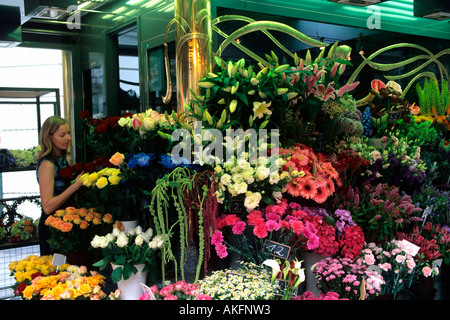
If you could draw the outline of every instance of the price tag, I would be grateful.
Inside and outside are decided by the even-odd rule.
[[[291,247],[274,241],[267,241],[266,244],[266,248],[271,255],[286,259],[288,258],[290,253]]]
[[[420,247],[406,240],[403,240],[399,243],[401,243],[401,249],[405,252],[413,256],[415,256],[418,252],[420,249]]]
[[[140,285],[144,293],[145,293],[149,296],[150,300],[156,300],[156,299],[151,289],[146,285],[142,283],[140,283]]]
[[[434,207],[434,205],[430,205],[432,206],[427,206],[425,210],[423,211],[422,218],[423,219],[422,226],[423,227],[425,223],[428,216],[429,215],[430,215]]]
[[[279,288],[275,294],[279,296],[284,296],[286,289],[286,288],[288,285],[287,280],[276,279],[275,282],[279,287]],[[298,286],[297,289],[296,287],[292,293],[292,297],[296,297],[298,292]]]
[[[61,266],[61,265],[65,264],[66,260],[66,256],[61,254],[55,253],[53,256],[52,265],[56,266],[57,267]]]

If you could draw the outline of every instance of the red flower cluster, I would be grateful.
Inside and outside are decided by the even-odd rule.
[[[343,233],[339,240],[339,244],[342,256],[346,258],[353,259],[359,256],[364,245],[365,241],[364,233],[361,227],[356,225],[348,226],[344,227]]]
[[[132,113],[125,113],[120,116],[108,116],[103,118],[97,119],[99,118],[91,118],[90,120],[90,115],[89,111],[85,110],[84,110],[79,113],[79,117],[83,120],[85,120],[89,126],[94,127],[93,133],[98,134],[100,134],[112,129],[113,129],[118,126],[118,122],[121,117],[126,117],[131,116],[134,114]]]
[[[436,259],[441,255],[438,249],[438,244],[436,239],[426,239],[421,233],[418,227],[416,225],[411,233],[407,233],[401,232],[397,233],[396,238],[399,240],[406,240],[420,247],[417,257],[423,254],[425,260],[432,261]]]
[[[71,180],[75,178],[79,174],[83,172],[87,173],[91,173],[101,170],[99,169],[107,167],[112,168],[116,167],[105,157],[100,157],[95,160],[91,162],[85,163],[78,162],[72,166],[65,167],[58,171],[58,175],[64,179]]]

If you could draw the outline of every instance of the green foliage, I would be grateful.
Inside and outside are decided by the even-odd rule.
[[[449,85],[448,81],[444,80],[442,81],[441,86],[442,89],[439,88],[439,85],[435,79],[428,80],[427,77],[424,81],[423,88],[420,84],[416,84],[416,89],[418,97],[419,105],[421,110],[421,114],[424,115],[432,114],[432,107],[434,107],[438,115],[444,114],[447,108],[450,103],[450,96]]]

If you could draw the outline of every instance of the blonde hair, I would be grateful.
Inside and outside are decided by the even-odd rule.
[[[57,163],[57,157],[54,151],[53,144],[51,138],[52,135],[58,130],[61,125],[68,124],[68,121],[60,117],[55,115],[56,116],[51,116],[45,120],[41,128],[39,137],[39,141],[41,149],[36,158],[36,163],[39,163],[42,159],[46,159],[52,161],[53,163]],[[66,151],[63,149],[61,155],[64,159],[66,156]]]

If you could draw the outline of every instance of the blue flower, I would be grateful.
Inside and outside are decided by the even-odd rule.
[[[136,159],[138,165],[141,167],[147,167],[149,164],[151,160],[151,158],[150,154],[140,153],[135,156],[135,160]]]
[[[128,162],[128,167],[131,169],[136,169],[138,167],[138,163],[136,157],[133,156]]]
[[[158,163],[162,164],[165,168],[172,169],[176,167],[178,165],[172,161],[172,157],[171,156],[167,154],[164,154],[160,156],[160,161],[159,159]]]

